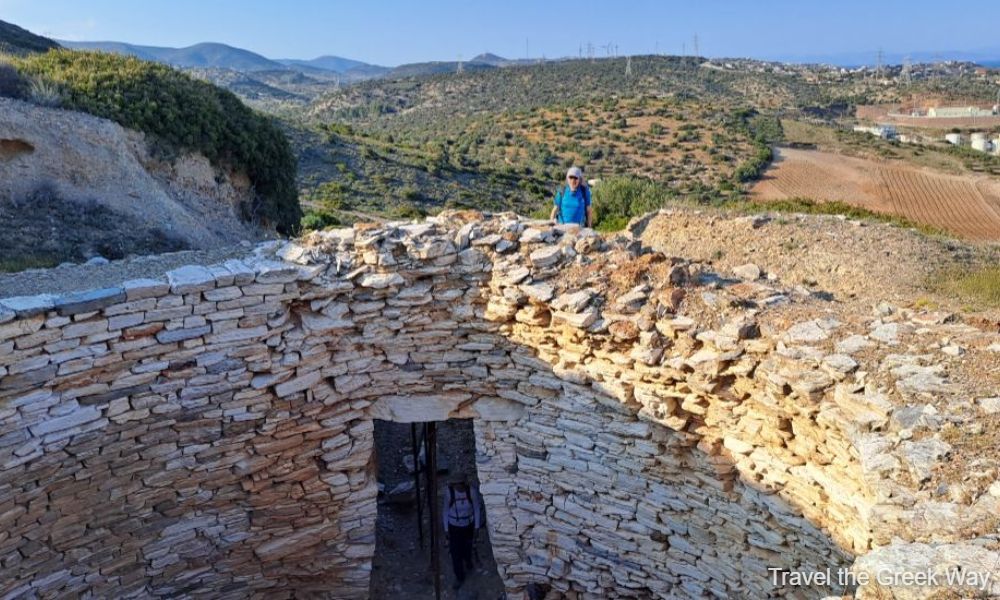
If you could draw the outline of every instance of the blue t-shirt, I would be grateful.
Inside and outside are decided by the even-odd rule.
[[[586,224],[586,212],[591,203],[589,190],[583,186],[579,186],[575,192],[570,189],[569,186],[563,186],[556,195],[554,199],[554,204],[558,208],[557,215],[557,223],[575,223],[585,227]]]

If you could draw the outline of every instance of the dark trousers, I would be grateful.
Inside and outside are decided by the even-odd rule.
[[[470,570],[473,566],[472,553],[473,547],[474,527],[470,524],[469,526],[461,527],[449,525],[448,529],[449,549],[456,578],[459,582],[464,581],[467,567]]]

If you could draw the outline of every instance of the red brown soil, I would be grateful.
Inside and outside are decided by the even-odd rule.
[[[794,198],[806,198],[818,201],[839,201],[870,210],[902,216],[913,222],[931,226],[969,239],[995,241],[1000,239],[1000,183],[985,177],[951,175],[908,166],[898,162],[848,157],[823,151],[783,148],[776,150],[776,161],[750,192],[758,200],[776,200]]]

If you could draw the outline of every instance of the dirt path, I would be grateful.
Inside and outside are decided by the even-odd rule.
[[[376,532],[376,553],[373,563],[370,593],[371,599],[434,599],[429,538],[429,514],[424,504],[424,547],[419,544],[416,509],[412,503],[391,503],[385,494],[380,494]],[[503,590],[485,528],[477,535],[476,550],[480,562],[461,588],[453,590],[454,577],[447,548],[443,543],[440,548],[442,581],[442,598],[448,600],[496,600],[503,597]],[[451,420],[438,424],[439,467],[448,467],[448,472],[438,474],[440,508],[448,481],[464,477],[475,486],[479,485],[475,464],[475,440],[472,420]],[[406,469],[404,458],[411,454],[410,425],[377,421],[375,433],[376,451],[379,463],[379,481],[387,491],[401,483],[412,481],[414,477]]]

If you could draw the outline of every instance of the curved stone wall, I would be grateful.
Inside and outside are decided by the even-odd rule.
[[[568,597],[809,597],[841,591],[829,585],[775,587],[769,569],[808,571],[845,566],[898,527],[873,516],[886,513],[858,449],[890,409],[846,368],[819,368],[801,357],[774,351],[784,332],[771,329],[767,309],[795,298],[771,285],[726,287],[744,301],[706,305],[704,293],[721,294],[719,279],[704,267],[570,229],[539,227],[513,217],[452,214],[421,225],[366,227],[315,234],[296,243],[263,246],[245,260],[176,269],[160,280],[139,280],[80,294],[0,300],[0,596],[366,597],[377,515],[372,420],[417,421],[470,417],[475,423],[479,473],[496,560],[510,598],[524,598],[527,584],[540,583]],[[636,285],[596,291],[586,283],[595,276]],[[811,324],[822,332],[837,327],[833,319]]]

